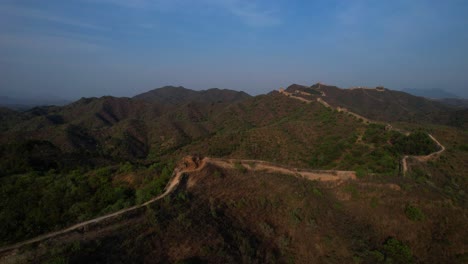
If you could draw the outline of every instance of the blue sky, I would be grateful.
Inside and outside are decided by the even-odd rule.
[[[318,81],[343,87],[382,85],[391,89],[418,88],[441,88],[468,98],[468,0],[427,1],[419,0],[325,0],[321,1],[301,0],[73,0],[0,0],[0,95],[21,96],[34,96],[45,95],[72,99],[82,97],[109,95],[130,96],[165,85],[181,85],[195,90],[216,87],[247,91],[252,94],[264,93],[294,83],[310,85]]]

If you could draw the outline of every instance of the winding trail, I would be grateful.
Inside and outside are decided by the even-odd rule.
[[[427,155],[415,156],[410,156],[406,155],[402,160],[402,168],[403,176],[405,176],[407,171],[408,171],[408,161],[407,163],[408,158],[414,158],[421,162],[426,162],[434,158],[438,157],[441,153],[445,151],[445,147],[435,138],[430,134],[428,134],[431,139],[437,144],[440,149],[438,151],[431,153]]]
[[[310,180],[325,181],[333,181],[352,180],[357,178],[354,171],[315,170],[303,170],[293,169],[268,162],[259,160],[243,160],[233,159],[211,158],[206,157],[201,159],[191,156],[186,156],[175,169],[170,180],[166,186],[164,192],[160,195],[140,205],[133,206],[113,213],[75,224],[65,229],[41,235],[31,239],[4,247],[0,248],[0,253],[4,253],[9,251],[16,250],[27,245],[41,242],[77,231],[85,230],[88,225],[97,223],[114,218],[129,212],[140,209],[157,201],[162,199],[174,191],[179,185],[185,173],[190,173],[202,170],[208,163],[218,167],[228,169],[234,169],[241,164],[247,171],[260,171],[270,173],[277,173],[289,175]]]
[[[219,167],[231,169],[235,169],[239,164],[243,166],[246,170],[250,171],[254,171],[272,173],[279,173],[293,176],[310,180],[325,181],[333,181],[352,180],[356,179],[356,173],[353,171],[323,170],[305,170],[301,169],[289,168],[284,166],[280,166],[269,162],[258,160],[247,160],[227,159],[211,158],[207,161],[214,165]]]
[[[427,155],[417,156],[413,156],[405,155],[401,161],[402,169],[402,173],[404,177],[408,169],[408,161],[407,163],[408,158],[414,158],[421,162],[426,162],[431,159],[438,157],[441,153],[445,151],[445,147],[434,137],[430,134],[428,134],[431,139],[438,145],[440,149],[438,151],[431,153]],[[316,101],[328,108],[336,110],[339,112],[344,112],[350,114],[359,119],[361,119],[367,124],[378,124],[378,122],[368,119],[360,115],[350,111],[345,108],[339,107],[335,108],[329,104],[324,100],[322,98],[318,97]],[[297,96],[295,96],[291,93],[287,92],[283,89],[279,89],[279,93],[291,98],[302,101],[308,103],[314,102],[310,100]],[[404,134],[408,136],[410,133],[392,127],[392,126],[388,124],[391,130],[397,131]],[[326,95],[322,94],[323,98]],[[375,90],[382,91],[377,89]]]
[[[204,168],[206,164],[205,160],[201,160],[201,164],[195,167],[183,168],[178,167],[174,170],[173,174],[164,191],[162,194],[140,205],[133,206],[125,209],[120,210],[116,212],[99,217],[79,223],[62,230],[41,235],[37,237],[21,242],[8,246],[0,248],[0,253],[7,251],[13,250],[31,244],[39,242],[75,231],[77,231],[91,224],[98,223],[124,214],[131,211],[139,209],[145,207],[150,204],[162,199],[169,194],[174,191],[179,184],[181,180],[184,173],[188,173],[200,170]]]
[[[189,156],[183,159],[180,165],[175,168],[171,178],[164,190],[162,194],[140,205],[134,206],[106,215],[82,222],[61,230],[41,235],[31,239],[8,246],[0,248],[0,253],[16,250],[24,246],[34,244],[72,232],[84,229],[89,225],[101,222],[147,206],[157,201],[162,199],[174,191],[179,185],[185,173],[190,173],[202,170],[208,163],[226,169],[235,169],[239,164],[248,171],[260,171],[270,173],[277,173],[289,175],[310,180],[325,181],[333,181],[352,180],[356,179],[356,173],[352,171],[322,170],[306,170],[294,169],[259,160],[244,160],[232,159],[210,158],[206,157],[202,160]],[[411,157],[415,158],[421,162],[425,162],[438,156],[445,151],[445,147],[436,139],[430,133],[429,136],[441,149],[424,156],[405,156],[402,160],[402,164],[403,176],[408,171],[407,159]],[[339,107],[335,109],[321,98],[317,98],[317,101],[326,107],[334,109],[340,112],[345,112],[363,120],[367,123],[377,123],[345,109]],[[314,101],[300,97],[296,96],[281,89],[280,93],[294,99],[309,103]]]

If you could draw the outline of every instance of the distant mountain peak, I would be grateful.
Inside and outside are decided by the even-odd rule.
[[[134,96],[133,98],[142,100],[153,103],[170,104],[182,104],[190,102],[234,102],[242,100],[250,97],[251,96],[242,91],[236,91],[227,89],[213,88],[206,90],[197,91],[186,88],[182,86],[165,86]]]
[[[418,89],[406,88],[408,89],[403,89],[402,91],[413,95],[422,97],[434,99],[455,98],[460,98],[460,97],[452,93],[451,93],[439,88],[429,89]]]

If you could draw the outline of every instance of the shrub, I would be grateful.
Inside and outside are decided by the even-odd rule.
[[[133,171],[134,170],[134,166],[129,162],[128,161],[125,163],[120,165],[119,169],[119,173],[128,173]]]
[[[374,197],[372,197],[370,202],[370,206],[373,208],[376,208],[377,207],[379,202],[378,203],[378,198]]]
[[[413,257],[410,248],[402,242],[394,238],[389,238],[385,243],[383,246],[383,250],[385,255],[385,263],[400,263],[405,264],[414,263]]]
[[[351,194],[352,198],[355,199],[359,198],[359,192],[357,188],[355,188],[357,187],[353,185],[349,185],[345,187],[344,190],[345,191]]]
[[[156,225],[158,222],[157,215],[154,209],[149,205],[147,205],[146,208],[145,214],[146,222],[151,226],[156,226]]]
[[[468,144],[463,144],[459,146],[459,148],[461,151],[465,151],[468,152]]]
[[[302,219],[300,215],[301,209],[299,208],[297,208],[291,212],[291,217],[294,222],[296,225],[300,223],[302,220]]]
[[[398,153],[402,154],[413,155],[425,155],[438,150],[438,147],[429,136],[428,134],[422,131],[412,132],[408,137],[402,134],[396,134],[392,137],[391,142],[392,140],[394,150]]]
[[[50,259],[45,262],[47,264],[65,264],[69,263],[67,258],[62,256],[56,256]]]
[[[408,219],[412,220],[413,221],[421,221],[425,219],[425,215],[424,214],[420,209],[416,207],[411,205],[407,205],[405,209],[405,213]]]
[[[312,189],[312,193],[317,196],[322,197],[323,195],[323,194],[318,188],[314,187]]]
[[[242,173],[246,173],[247,172],[247,168],[246,168],[239,162],[235,162],[234,164],[234,168],[240,172]]]
[[[356,176],[357,178],[361,178],[365,177],[367,173],[365,169],[363,168],[357,168],[356,171]]]
[[[260,228],[261,229],[263,234],[268,237],[272,236],[274,233],[274,228],[272,226],[265,222],[263,222],[259,224]]]

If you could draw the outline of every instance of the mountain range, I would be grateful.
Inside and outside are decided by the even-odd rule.
[[[38,106],[56,105],[61,106],[65,105],[70,103],[72,101],[58,98],[50,97],[45,96],[36,98],[19,98],[7,96],[0,96],[0,107],[5,107],[16,110],[26,110]]]
[[[0,221],[5,225],[0,231],[0,245],[6,246],[80,223],[79,227],[17,247],[0,249],[0,261],[24,263],[31,261],[65,261],[71,263],[240,263],[288,262],[307,263],[343,263],[351,261],[366,263],[459,262],[466,258],[466,231],[459,228],[466,222],[468,176],[468,109],[380,87],[348,89],[318,83],[310,86],[296,84],[258,96],[232,90],[212,89],[196,91],[180,87],[167,86],[132,97],[116,97],[84,98],[63,106],[40,106],[22,112],[0,107]]]
[[[403,89],[402,91],[413,95],[432,99],[438,99],[455,98],[459,98],[461,97],[454,94],[441,89]]]

